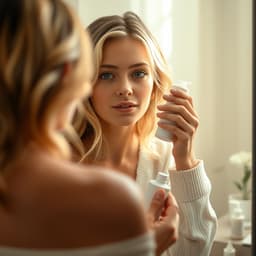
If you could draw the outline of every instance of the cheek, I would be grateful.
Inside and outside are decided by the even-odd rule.
[[[99,114],[105,109],[104,106],[107,106],[107,101],[108,97],[104,91],[105,90],[98,90],[97,86],[96,89],[95,87],[91,96],[91,99],[92,105],[96,113]]]
[[[150,102],[152,93],[153,91],[153,81],[148,82],[144,87],[142,91],[141,89],[141,97],[146,106],[148,106]]]
[[[101,93],[104,93],[104,91],[100,89],[97,85],[95,85],[92,92],[91,97],[93,104],[97,104],[97,103],[101,98],[105,98],[100,96],[104,95]]]

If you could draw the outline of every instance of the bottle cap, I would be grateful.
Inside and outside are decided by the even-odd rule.
[[[162,172],[158,172],[157,174],[156,181],[162,184],[167,184],[168,182],[168,177],[169,177],[168,173]]]
[[[179,80],[175,81],[172,85],[172,88],[184,91],[184,92],[189,93],[189,87],[191,86],[192,82],[183,80]]]

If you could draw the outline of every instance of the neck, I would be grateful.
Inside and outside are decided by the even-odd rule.
[[[133,129],[125,127],[120,129],[113,129],[110,131],[104,129],[105,146],[103,156],[100,162],[107,166],[121,171],[122,172],[127,174],[133,178],[137,177],[136,176],[136,172],[138,159],[139,149],[139,139],[137,134]]]

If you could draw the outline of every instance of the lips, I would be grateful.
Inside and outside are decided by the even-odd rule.
[[[139,105],[132,102],[122,102],[118,104],[113,106],[113,108],[120,109],[124,109],[133,108],[138,106]]]

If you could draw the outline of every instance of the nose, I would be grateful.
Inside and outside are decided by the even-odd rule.
[[[132,90],[132,85],[128,82],[130,81],[124,80],[126,81],[120,81],[120,83],[116,91],[116,95],[119,96],[128,96],[132,95],[133,89]]]
[[[128,89],[121,89],[123,90],[120,89],[116,91],[116,95],[119,96],[128,96],[132,95],[132,90]]]

